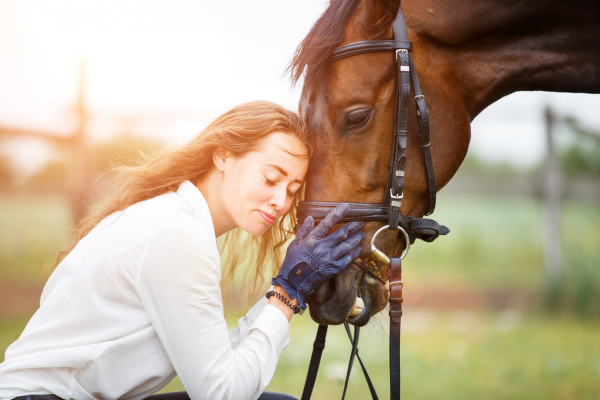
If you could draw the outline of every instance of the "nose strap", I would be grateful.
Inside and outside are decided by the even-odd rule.
[[[380,204],[374,203],[348,203],[350,207],[349,212],[339,221],[345,223],[355,221],[378,221],[385,222],[388,220],[389,208]],[[306,217],[311,216],[314,218],[316,223],[322,220],[329,212],[342,203],[336,202],[306,201],[301,201],[298,207],[297,215],[298,219],[298,226],[302,224]]]
[[[416,218],[399,214],[399,224],[408,234],[412,245],[416,239],[420,239],[426,242],[432,242],[440,236],[448,234],[450,231],[447,227],[438,223],[434,220],[425,218]],[[387,223],[389,215],[389,208],[377,203],[349,203],[350,209],[346,216],[339,221],[345,223],[355,221],[374,221]],[[329,212],[342,203],[333,202],[301,201],[298,207],[298,222],[296,229],[302,224],[306,217],[311,216],[314,218],[316,223],[320,222]]]

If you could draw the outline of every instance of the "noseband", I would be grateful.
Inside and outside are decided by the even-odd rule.
[[[380,221],[388,224],[378,230],[372,238],[371,247],[373,256],[389,266],[390,316],[390,400],[400,400],[400,332],[403,300],[402,295],[401,260],[405,255],[411,243],[418,239],[431,242],[439,236],[449,233],[449,229],[430,219],[410,217],[400,213],[404,186],[408,132],[408,113],[411,90],[411,77],[421,146],[424,156],[429,202],[427,215],[433,214],[436,203],[435,180],[430,148],[429,129],[429,115],[419,83],[411,53],[412,44],[408,39],[408,32],[400,7],[393,23],[394,40],[368,40],[341,46],[334,50],[331,58],[332,62],[360,54],[385,51],[395,51],[397,76],[396,89],[396,101],[393,140],[386,187],[383,203],[350,203],[350,212],[339,222],[362,221]],[[327,325],[320,325],[314,345],[302,399],[306,400],[310,398],[316,377],[321,354],[324,348]],[[385,228],[402,232],[398,237],[405,240],[405,249],[401,256],[390,258],[375,246],[375,239]],[[298,216],[299,224],[310,215],[317,221],[321,220],[341,202],[301,201],[298,208]],[[359,327],[355,326],[354,339],[346,322],[346,330],[353,345],[342,400],[345,396],[354,357],[357,356],[367,380],[373,399],[377,399],[377,395],[358,354]],[[378,274],[355,263],[379,279]]]

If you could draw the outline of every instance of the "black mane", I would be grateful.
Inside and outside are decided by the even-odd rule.
[[[338,0],[329,6],[297,48],[294,57],[287,70],[290,75],[292,82],[295,85],[306,71],[304,86],[305,90],[316,85],[327,72],[330,55],[335,48],[344,38],[344,28],[348,20],[358,5],[363,0]]]

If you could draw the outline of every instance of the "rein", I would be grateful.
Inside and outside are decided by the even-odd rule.
[[[371,247],[373,256],[389,266],[389,277],[390,327],[389,361],[390,365],[390,400],[400,400],[400,334],[402,310],[402,292],[403,284],[401,276],[402,268],[401,262],[410,246],[417,238],[430,243],[440,236],[449,233],[449,229],[433,220],[424,218],[416,218],[401,214],[400,210],[404,186],[408,132],[408,113],[412,83],[420,141],[424,157],[429,200],[427,215],[433,214],[436,203],[435,179],[430,148],[428,112],[411,55],[412,44],[408,39],[408,32],[400,7],[392,26],[394,35],[394,40],[368,40],[341,46],[334,50],[331,57],[331,62],[360,54],[384,51],[395,51],[397,72],[395,117],[392,149],[384,198],[382,203],[349,203],[351,211],[339,222],[364,221],[380,221],[388,224],[380,228],[372,238]],[[316,378],[327,331],[327,325],[319,325],[307,376],[301,400],[310,400]],[[404,239],[405,250],[400,257],[389,257],[376,247],[375,239],[385,229],[398,231],[399,240]],[[318,223],[340,202],[301,201],[298,208],[298,225],[310,214]],[[370,389],[373,399],[379,399],[358,353],[358,343],[360,328],[355,326],[354,339],[346,322],[346,330],[352,345],[352,350],[342,400],[345,398],[349,378],[355,356],[358,358]],[[358,263],[352,262],[384,283],[381,272],[376,273]]]

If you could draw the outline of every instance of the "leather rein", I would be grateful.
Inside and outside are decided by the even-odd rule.
[[[408,39],[408,32],[400,7],[393,23],[394,40],[370,40],[353,43],[335,48],[331,57],[332,62],[360,54],[385,51],[395,51],[397,75],[394,131],[388,178],[383,203],[350,203],[350,212],[339,222],[362,221],[380,221],[388,224],[378,230],[372,239],[371,248],[374,257],[389,265],[389,276],[383,276],[389,281],[390,323],[390,400],[400,400],[400,334],[402,310],[402,294],[401,261],[410,246],[417,238],[430,243],[439,236],[449,233],[449,229],[433,220],[424,218],[416,218],[401,214],[400,210],[404,186],[408,132],[408,113],[411,90],[411,77],[421,146],[423,151],[429,199],[429,206],[426,215],[433,213],[436,203],[435,180],[430,148],[428,112],[411,55],[412,44]],[[310,400],[316,378],[320,360],[325,344],[327,325],[319,325],[303,393],[301,400]],[[401,256],[389,258],[375,246],[375,238],[386,228],[390,230],[398,230],[398,240],[404,239],[406,249]],[[318,223],[340,202],[301,201],[298,208],[298,225],[310,214]],[[353,338],[347,322],[345,328],[352,345],[352,350],[342,400],[345,396],[354,358],[357,357],[364,373],[373,399],[379,399],[365,368],[358,354],[358,343],[360,328],[355,325]],[[382,273],[352,262],[384,283]]]

